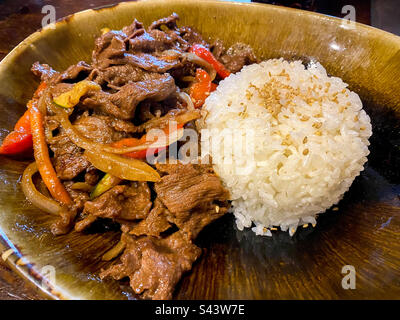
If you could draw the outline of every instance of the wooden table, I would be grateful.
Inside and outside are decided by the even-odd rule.
[[[57,19],[81,10],[107,5],[114,3],[121,2],[117,0],[82,0],[78,1],[74,0],[4,0],[0,2],[0,60],[4,58],[16,45],[29,35],[41,27],[41,23],[44,16],[41,9],[46,5],[53,5],[56,10],[56,15]],[[0,258],[0,300],[40,299],[38,295],[33,289],[29,287],[5,265]],[[344,5],[349,4],[355,6],[357,21],[368,24],[370,23],[370,1],[362,0],[339,0],[332,4],[332,1],[318,0],[315,3],[317,11],[327,14],[334,15],[342,17],[341,9]]]

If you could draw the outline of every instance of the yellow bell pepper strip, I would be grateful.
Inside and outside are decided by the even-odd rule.
[[[34,101],[38,101],[40,94],[47,86],[45,82],[42,82],[37,89],[34,94],[32,100],[29,101],[27,105],[28,110],[24,113],[22,117],[18,120],[15,126],[13,131],[9,133],[3,141],[0,147],[0,154],[7,155],[11,155],[22,154],[27,153],[32,151],[32,139],[30,121],[30,113],[29,109]]]
[[[78,104],[82,96],[86,95],[90,91],[97,91],[101,90],[101,86],[92,81],[84,80],[75,84],[71,90],[67,91],[54,98],[54,103],[61,107],[66,108],[71,108]]]
[[[50,159],[44,131],[44,117],[37,107],[37,103],[34,102],[30,109],[30,114],[32,138],[33,142],[34,155],[39,172],[45,184],[53,198],[61,203],[61,204],[68,205],[72,203],[72,199],[57,176]]]
[[[195,44],[190,48],[189,52],[191,52],[195,54],[213,66],[219,76],[223,79],[229,76],[230,74],[229,70],[227,70],[223,64],[218,61],[208,49],[204,46],[200,44]]]
[[[123,180],[119,178],[112,175],[108,173],[106,173],[103,177],[97,184],[93,190],[90,195],[90,200],[93,200],[113,187],[119,184],[119,183]]]
[[[107,27],[105,27],[100,30],[102,35],[103,35],[111,31],[111,29]]]
[[[211,79],[208,73],[202,69],[198,68],[196,71],[196,78],[197,82],[196,82],[190,87],[189,94],[195,108],[201,108],[204,103],[206,99],[210,94],[211,90]]]

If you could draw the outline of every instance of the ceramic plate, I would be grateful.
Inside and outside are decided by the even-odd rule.
[[[101,27],[117,29],[129,24],[136,18],[146,24],[175,12],[181,16],[180,25],[195,26],[208,40],[222,39],[227,46],[239,41],[250,44],[260,58],[315,59],[324,65],[330,74],[343,78],[360,96],[373,124],[369,161],[365,169],[339,204],[337,210],[329,210],[318,218],[317,227],[302,228],[291,238],[287,233],[275,232],[273,237],[258,237],[249,230],[238,231],[231,216],[227,216],[206,227],[195,242],[204,249],[202,256],[177,286],[174,299],[384,299],[400,297],[400,185],[400,38],[380,30],[358,24],[349,24],[332,17],[275,6],[207,1],[155,1],[122,3],[112,7],[81,12],[59,21],[55,29],[47,28],[33,34],[12,51],[0,64],[0,130],[3,138],[21,115],[38,82],[30,72],[31,64],[36,61],[49,64],[59,71],[81,60],[90,61],[95,37],[99,36]],[[18,273],[36,286],[46,297],[73,299],[126,299],[135,298],[126,283],[111,280],[99,281],[98,272],[109,264],[101,261],[101,256],[118,241],[119,233],[111,229],[103,233],[79,234],[75,232],[55,238],[48,229],[55,218],[40,212],[26,201],[20,187],[19,179],[27,162],[0,157],[0,228],[3,257]],[[344,266],[353,266],[356,273],[356,289],[343,289]],[[55,283],[42,280],[55,272]]]

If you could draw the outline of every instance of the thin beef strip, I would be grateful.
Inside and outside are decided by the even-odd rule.
[[[175,13],[170,16],[156,21],[146,30],[141,23],[136,20],[129,26],[125,27],[120,31],[111,31],[99,37],[95,43],[95,48],[92,55],[93,65],[95,69],[104,70],[110,66],[121,65],[129,65],[137,67],[150,72],[164,73],[172,69],[176,69],[183,66],[181,57],[181,53],[187,51],[192,43],[201,43],[208,46],[198,33],[187,27],[180,29],[177,27],[176,22],[179,18]],[[168,30],[161,30],[161,26],[166,26]]]
[[[94,92],[82,101],[83,105],[90,108],[98,109],[105,113],[126,121],[134,118],[136,106],[142,101],[145,100],[160,101],[167,98],[177,91],[174,80],[168,73],[165,74],[158,74],[150,79],[133,83],[128,83],[121,88],[117,93],[112,94],[102,91]]]
[[[191,27],[187,26],[184,26],[179,29],[181,37],[187,42],[190,47],[194,44],[200,44],[206,47],[207,48],[209,48],[209,45],[195,29]]]
[[[67,70],[62,73],[56,71],[46,64],[40,64],[39,62],[35,62],[32,67],[31,70],[36,77],[40,77],[41,81],[44,81],[49,84],[53,85],[63,81],[72,81],[78,78],[84,79],[91,73],[92,67],[84,61],[80,61],[75,65],[70,66]]]
[[[128,277],[130,278],[130,285],[136,294],[140,294],[145,298],[151,298],[155,300],[168,299],[172,298],[173,289],[180,279],[183,273],[190,270],[194,261],[201,255],[201,249],[194,245],[185,233],[179,231],[163,239],[159,239],[151,236],[139,237],[131,236],[127,234],[122,234],[121,241],[127,245],[120,259],[121,263],[112,266],[100,274],[101,278],[111,277],[118,280]]]
[[[117,31],[113,30],[104,34],[95,40],[95,48],[92,54],[92,65],[96,68],[103,69],[109,67],[110,65],[123,64],[124,60],[124,56],[126,52],[126,47],[125,40],[127,39],[127,35],[122,31]]]
[[[91,166],[87,168],[86,171],[84,178],[85,182],[86,183],[93,186],[97,184],[99,180],[99,171],[93,166]]]
[[[168,219],[179,227],[178,228],[188,233],[193,240],[203,227],[227,212],[227,200],[229,197],[229,193],[222,185],[221,181],[214,172],[211,166],[206,165],[184,164],[179,163],[177,164],[157,164],[156,166],[159,171],[165,175],[161,177],[161,181],[155,183],[154,187],[158,197],[164,204],[171,214]]]
[[[146,235],[157,237],[160,237],[161,233],[169,229],[171,225],[168,221],[167,217],[171,215],[168,210],[157,197],[154,202],[153,207],[147,217],[139,222],[132,222],[124,220],[117,220],[121,225],[121,230],[122,232],[137,236]]]
[[[146,182],[133,182],[128,185],[117,185],[97,198],[92,201],[87,201],[84,206],[84,209],[82,214],[85,218],[77,223],[74,230],[81,231],[87,227],[99,217],[111,219],[134,220],[146,218],[150,211],[152,204],[150,197],[150,190]]]
[[[81,79],[87,78],[87,77],[90,73],[92,69],[92,67],[85,62],[84,61],[80,61],[75,65],[70,66],[66,71],[61,74],[61,80],[64,81],[71,80],[75,80],[78,78],[83,78]]]
[[[110,88],[119,88],[129,82],[133,82],[142,81],[148,78],[148,73],[142,69],[131,65],[118,65],[114,66],[111,66],[105,69],[96,69],[89,75],[88,79],[96,82],[101,85],[107,84]]]
[[[78,175],[90,166],[90,164],[83,155],[82,149],[80,148],[70,141],[69,137],[60,129],[60,133],[49,141],[48,141],[50,148],[54,153],[53,162],[56,172],[59,178],[63,180],[72,180]]]
[[[113,121],[113,119],[107,116],[97,115],[95,114],[90,116],[86,111],[74,121],[74,125],[77,130],[85,137],[95,142],[103,144],[108,144],[122,139],[128,137],[128,136],[124,131],[116,130]]]
[[[63,207],[59,214],[60,216],[55,223],[52,223],[51,230],[54,235],[60,235],[68,233],[71,229],[75,220],[77,213],[83,208],[85,203],[89,200],[89,194],[86,192],[72,189],[71,186],[75,183],[72,181],[63,182],[66,188],[74,203],[68,207]]]
[[[177,27],[177,22],[179,19],[179,18],[178,14],[174,13],[173,12],[170,16],[159,19],[153,22],[152,23],[149,27],[148,30],[152,30],[159,29],[164,25],[170,29],[176,29]]]
[[[163,73],[179,65],[180,63],[178,54],[173,60],[170,55],[163,55],[162,52],[173,48],[178,36],[174,38],[159,30],[154,30],[149,33],[139,27],[136,20],[133,24],[134,36],[129,36],[123,31],[111,31],[99,37],[95,43],[95,48],[92,55],[93,66],[98,69],[103,69],[115,65],[124,65],[128,64],[153,72]]]
[[[49,80],[53,78],[55,76],[59,76],[59,73],[57,72],[48,65],[46,64],[40,64],[39,62],[35,62],[32,66],[31,70],[33,74],[41,79],[41,81],[49,82]]]
[[[235,73],[241,70],[243,66],[258,62],[258,61],[251,47],[245,44],[241,43],[237,43],[232,46],[227,50],[225,50],[221,41],[216,41],[213,47],[213,53],[216,58],[225,65],[225,66],[230,72]]]

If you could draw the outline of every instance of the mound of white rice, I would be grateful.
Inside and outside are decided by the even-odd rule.
[[[208,154],[212,156],[214,169],[230,192],[237,225],[239,229],[253,226],[252,230],[259,235],[271,235],[269,228],[277,226],[293,235],[298,225],[315,224],[316,215],[337,204],[354,180],[361,172],[369,154],[368,140],[372,133],[370,119],[362,108],[362,102],[357,94],[347,89],[347,85],[340,78],[328,76],[322,65],[315,63],[306,68],[300,61],[289,62],[282,59],[275,59],[244,67],[240,73],[233,74],[221,82],[217,89],[207,99],[203,107],[205,115],[198,125],[202,131],[202,155]]]

